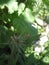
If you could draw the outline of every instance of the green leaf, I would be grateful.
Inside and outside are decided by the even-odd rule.
[[[18,9],[18,14],[19,16],[22,12],[23,10],[24,12],[25,4],[24,3],[20,3]]]
[[[44,3],[49,6],[49,0],[43,0]]]
[[[32,24],[25,19],[23,15],[18,16],[20,17],[14,19],[13,21],[13,25],[16,30],[16,32],[22,34],[22,35],[25,34],[30,34],[32,36],[37,35],[37,28],[36,30],[33,26],[32,28]]]
[[[10,12],[12,15],[13,12],[18,10],[18,2],[14,1],[15,2],[12,1],[8,3],[7,6],[9,10],[9,14]]]
[[[34,21],[34,17],[31,10],[28,8],[26,8],[23,14],[25,18],[29,23],[33,23]]]
[[[5,1],[0,1],[1,5],[0,3],[0,6],[3,10],[4,6],[7,6],[8,8],[9,13],[11,13],[12,15],[13,12],[18,10],[18,2],[15,1],[17,0],[3,0]]]

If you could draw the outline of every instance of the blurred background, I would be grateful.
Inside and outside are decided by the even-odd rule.
[[[49,65],[49,0],[0,0],[0,65]]]

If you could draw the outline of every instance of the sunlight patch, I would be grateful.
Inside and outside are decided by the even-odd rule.
[[[37,47],[39,46],[35,47],[35,52],[38,56],[44,49],[43,45],[42,47]]]
[[[8,10],[9,8],[9,13],[12,14],[13,12],[18,10],[18,2],[11,2],[7,4]]]
[[[49,63],[49,57],[47,56],[43,58],[43,62],[48,63]]]

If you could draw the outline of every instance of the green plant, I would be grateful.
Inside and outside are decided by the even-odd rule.
[[[32,26],[32,24],[36,23],[35,22],[35,17],[42,17],[43,16],[43,12],[45,15],[45,11],[44,13],[43,11],[43,7],[42,6],[44,5],[40,4],[42,3],[44,2],[45,4],[45,1],[41,1],[41,3],[40,2],[39,0],[39,2],[35,0],[30,0],[32,1],[28,0],[20,0],[22,1],[18,0],[3,0],[5,1],[0,0],[0,65],[32,65],[32,64],[36,65],[36,64],[37,63],[37,65],[41,65],[40,64],[40,62],[39,61],[41,58],[42,60],[42,57],[40,57],[44,55],[39,56],[34,55],[36,56],[34,56],[33,43],[33,42],[38,40],[40,35],[39,34],[38,30],[40,30]],[[42,13],[39,12],[41,12],[40,8],[41,10],[42,8]],[[39,3],[39,6],[38,4],[37,3]],[[36,7],[36,3],[37,5]],[[41,14],[42,16],[40,16]],[[38,64],[37,62],[39,62]]]

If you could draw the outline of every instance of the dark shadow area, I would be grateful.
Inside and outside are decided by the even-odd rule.
[[[11,55],[11,50],[9,46],[10,45],[6,45],[6,46],[3,47],[5,48],[0,48],[0,64],[3,65],[7,65],[8,64],[8,60],[10,53]],[[2,45],[3,45],[3,44],[2,43]]]
[[[11,0],[0,0],[0,5],[2,5],[7,3]]]
[[[44,17],[44,22],[45,20],[48,25],[49,23],[49,15],[48,15]]]

